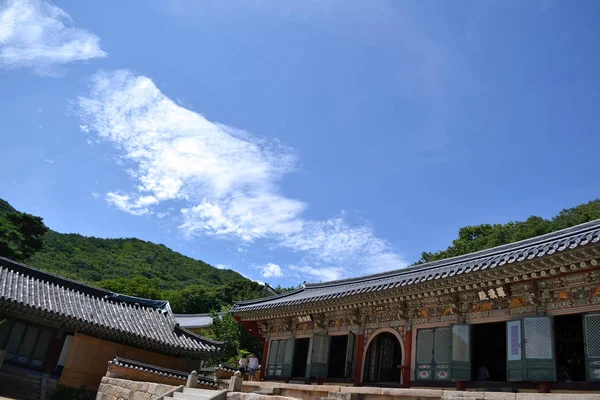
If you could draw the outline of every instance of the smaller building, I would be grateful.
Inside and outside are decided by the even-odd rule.
[[[200,314],[174,314],[176,321],[181,327],[186,329],[197,334],[202,334],[204,330],[209,329],[213,324],[213,318],[212,314],[208,313],[202,313]],[[227,313],[221,312],[216,315],[220,318]]]
[[[0,257],[0,355],[5,354],[0,373],[0,395],[5,394],[13,386],[27,384],[32,392],[43,393],[46,382],[52,381],[67,387],[96,391],[106,370],[108,361],[117,356],[178,371],[190,371],[197,368],[201,360],[220,357],[222,343],[202,337],[180,326],[166,301],[158,301],[125,296],[67,279]]]

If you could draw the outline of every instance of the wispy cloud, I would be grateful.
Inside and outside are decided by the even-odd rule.
[[[235,237],[247,241],[275,234],[287,234],[299,231],[302,227],[297,215],[304,209],[304,203],[279,195],[276,183],[283,174],[294,169],[294,154],[276,142],[268,142],[227,126],[212,122],[200,115],[178,105],[162,93],[148,77],[132,75],[128,70],[109,73],[99,73],[93,79],[93,88],[90,95],[79,99],[79,108],[87,128],[96,130],[100,137],[114,144],[120,151],[121,158],[129,167],[130,174],[140,183],[133,193],[112,192],[107,195],[110,202],[124,211],[137,215],[149,214],[149,206],[168,200],[185,200],[190,206],[182,209],[184,221],[180,228],[188,235],[201,234]]]
[[[229,265],[223,264],[216,264],[215,267],[216,268],[222,270],[231,269],[233,268]]]
[[[50,164],[54,164],[55,162],[55,160],[50,159],[46,159],[45,161]]]
[[[296,273],[295,275],[299,278],[301,278],[300,272],[304,280],[308,280],[320,282],[338,280],[348,275],[344,273],[344,269],[340,267],[323,267],[317,268],[309,266],[301,266],[291,265],[287,268]]]
[[[31,68],[35,73],[45,75],[55,75],[57,71],[54,66],[72,62],[86,60],[99,57],[104,57],[108,54],[100,48],[99,40],[97,36],[75,26],[74,22],[67,13],[50,2],[42,0],[8,0],[4,6],[0,5],[0,67],[9,68]]]
[[[151,79],[124,71],[98,73],[93,79],[90,94],[78,98],[79,112],[87,131],[94,131],[104,140],[112,144],[119,152],[118,160],[137,185],[130,191],[115,190],[106,194],[106,201],[123,211],[135,215],[152,215],[156,206],[163,202],[176,200],[185,206],[180,207],[182,222],[179,228],[186,236],[207,235],[236,240],[242,247],[261,239],[273,241],[275,246],[305,253],[303,263],[341,269],[338,276],[331,272],[327,277],[336,277],[403,267],[405,263],[386,241],[377,237],[369,226],[353,226],[345,220],[344,215],[325,221],[311,221],[303,218],[304,202],[281,195],[279,182],[285,174],[294,171],[295,155],[292,150],[275,141],[269,141],[225,125],[210,121],[201,115],[182,107],[163,94]],[[277,264],[268,264],[262,268],[263,277],[282,277],[285,271]]]
[[[309,221],[305,223],[301,232],[286,237],[281,241],[281,245],[296,251],[303,251],[308,253],[308,261],[332,266],[343,267],[349,270],[361,270],[365,273],[375,273],[405,267],[407,264],[403,258],[391,250],[391,246],[388,242],[376,236],[372,228],[368,226],[352,226],[343,218],[344,214],[338,217],[322,221]],[[340,277],[344,271],[334,268],[330,273]]]
[[[283,272],[280,266],[276,264],[272,263],[267,263],[267,264],[257,267],[262,271],[261,273],[262,277],[267,278],[276,278],[283,277]]]

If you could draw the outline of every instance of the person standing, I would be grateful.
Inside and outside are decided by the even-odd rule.
[[[250,356],[249,363],[249,377],[250,381],[252,381],[257,370],[258,370],[259,364],[258,358],[256,357],[254,353],[253,352]]]
[[[242,355],[238,363],[239,365],[239,370],[242,374],[246,373],[247,363],[248,362],[246,356],[244,355]]]

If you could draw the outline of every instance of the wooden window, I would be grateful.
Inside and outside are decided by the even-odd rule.
[[[54,335],[52,330],[19,321],[10,321],[6,320],[0,327],[0,346],[4,344],[7,361],[29,366],[39,369],[43,367],[45,358],[52,339]]]

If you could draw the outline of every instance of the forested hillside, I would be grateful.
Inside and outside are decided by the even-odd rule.
[[[202,261],[192,259],[174,251],[161,244],[156,244],[133,238],[117,239],[105,239],[72,234],[65,234],[49,231],[44,237],[44,247],[28,261],[34,266],[72,278],[92,282],[98,282],[108,279],[143,277],[149,279],[159,279],[161,289],[182,289],[191,284],[202,284],[212,286],[247,280],[235,271],[218,269]]]
[[[76,234],[63,234],[49,230],[39,217],[17,211],[7,202],[0,198],[0,255],[23,262],[49,272],[128,295],[148,298],[169,300],[174,311],[181,313],[202,313],[227,307],[237,301],[265,296],[273,293],[263,286],[242,276],[235,271],[218,269],[204,262],[187,257],[162,245],[131,238],[123,239],[107,239],[88,237]]]
[[[125,239],[104,239],[71,234],[62,234],[47,229],[40,218],[17,211],[8,203],[0,198],[0,255],[22,261],[41,269],[118,292],[141,297],[170,300],[174,311],[192,313],[207,312],[231,305],[234,301],[251,299],[271,294],[264,286],[249,280],[230,270],[219,270],[204,262],[187,257],[164,246],[133,238]],[[529,238],[600,218],[600,198],[584,204],[560,211],[555,217],[548,219],[533,215],[524,221],[509,222],[504,224],[485,224],[460,228],[457,237],[447,249],[434,252],[423,252],[416,264],[448,258]]]

